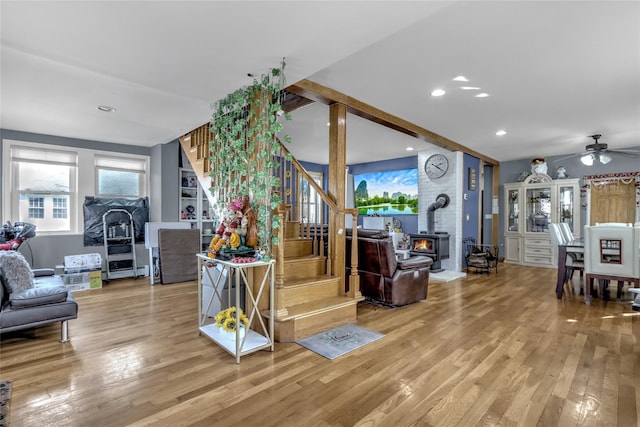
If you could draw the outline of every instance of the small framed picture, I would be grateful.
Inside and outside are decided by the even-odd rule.
[[[475,168],[468,168],[468,190],[471,191],[476,191],[477,187],[477,172]]]

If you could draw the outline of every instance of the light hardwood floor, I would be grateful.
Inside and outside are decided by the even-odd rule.
[[[58,343],[59,325],[1,337],[0,377],[12,381],[11,426],[379,426],[609,426],[636,427],[640,421],[640,313],[630,311],[630,303],[594,301],[587,307],[582,297],[567,290],[564,300],[558,301],[554,294],[555,270],[501,264],[498,275],[475,274],[449,283],[430,282],[427,301],[396,309],[361,303],[358,310],[358,324],[386,335],[381,339],[332,362],[294,343],[276,344],[276,352],[262,351],[243,357],[239,366],[233,357],[197,332],[197,288],[195,282],[150,286],[147,279],[111,281],[100,290],[76,292],[80,317],[70,322],[71,343]]]

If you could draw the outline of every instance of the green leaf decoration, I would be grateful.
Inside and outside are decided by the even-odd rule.
[[[216,202],[212,204],[214,211],[214,218],[223,218],[226,208],[230,202],[238,198],[250,195],[258,226],[258,235],[263,249],[270,253],[269,244],[277,244],[277,240],[272,231],[281,226],[279,216],[270,214],[282,202],[281,197],[273,190],[281,184],[278,174],[282,154],[276,136],[284,128],[277,115],[282,109],[281,103],[284,95],[280,88],[285,87],[284,69],[287,63],[283,57],[280,66],[270,70],[258,78],[254,78],[251,85],[235,90],[224,98],[210,104],[213,112],[209,125],[213,136],[209,144],[212,153],[209,157],[213,167],[210,174],[212,181],[211,191]],[[285,120],[291,120],[291,114],[284,113]],[[285,136],[285,142],[290,143],[292,138]],[[291,161],[291,155],[286,156]]]

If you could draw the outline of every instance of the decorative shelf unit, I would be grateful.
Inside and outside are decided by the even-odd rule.
[[[579,179],[562,179],[554,180],[546,174],[534,173],[526,178],[523,182],[504,184],[505,224],[505,261],[509,262],[535,266],[552,267],[556,265],[557,261],[553,256],[553,249],[549,232],[549,224],[563,222],[568,223],[575,238],[580,238],[580,194]]]
[[[205,251],[214,235],[215,231],[215,222],[212,209],[206,192],[209,189],[204,189],[193,170],[185,168],[180,168],[180,201],[179,205],[180,211],[179,221],[190,224],[190,228],[200,230],[200,244],[201,250]]]
[[[274,350],[274,307],[275,260],[246,263],[237,263],[210,258],[205,254],[198,254],[198,307],[199,333],[204,335],[223,348],[236,358],[236,363],[240,363],[240,357],[264,349]],[[214,305],[222,309],[228,308],[230,301],[242,301],[241,288],[245,293],[247,307],[242,307],[249,320],[249,325],[255,325],[253,329],[247,329],[245,335],[241,336],[239,328],[236,329],[235,340],[229,339],[225,332],[215,325],[214,313],[209,310]],[[203,301],[203,273],[207,277],[212,285],[211,297]],[[267,313],[266,318],[262,316],[258,304],[267,291],[270,305],[263,313]],[[226,290],[227,296],[223,295],[225,279],[227,283]],[[236,324],[240,325],[239,312],[237,312]],[[257,283],[257,288],[248,285]],[[232,290],[236,295],[231,295]],[[248,286],[242,286],[243,282]],[[212,270],[217,273],[212,274]]]
[[[137,278],[137,267],[135,247],[135,237],[133,218],[130,212],[124,209],[111,209],[103,214],[103,233],[106,273],[106,280],[130,277]]]

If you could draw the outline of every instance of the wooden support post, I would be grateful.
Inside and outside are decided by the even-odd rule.
[[[276,248],[275,281],[275,293],[274,297],[275,303],[275,316],[278,317],[286,316],[288,313],[282,294],[284,291],[284,243],[285,211],[285,206],[281,204],[277,208],[277,214],[280,220],[280,226],[278,229],[278,244]]]
[[[345,173],[346,167],[346,119],[347,109],[345,105],[335,103],[330,106],[329,154],[328,183],[328,195],[336,203],[336,212],[331,212],[328,219],[329,230],[334,238],[334,250],[329,251],[331,258],[331,274],[341,278],[343,290],[345,285],[345,238],[344,231],[345,227],[344,220],[346,177]]]

